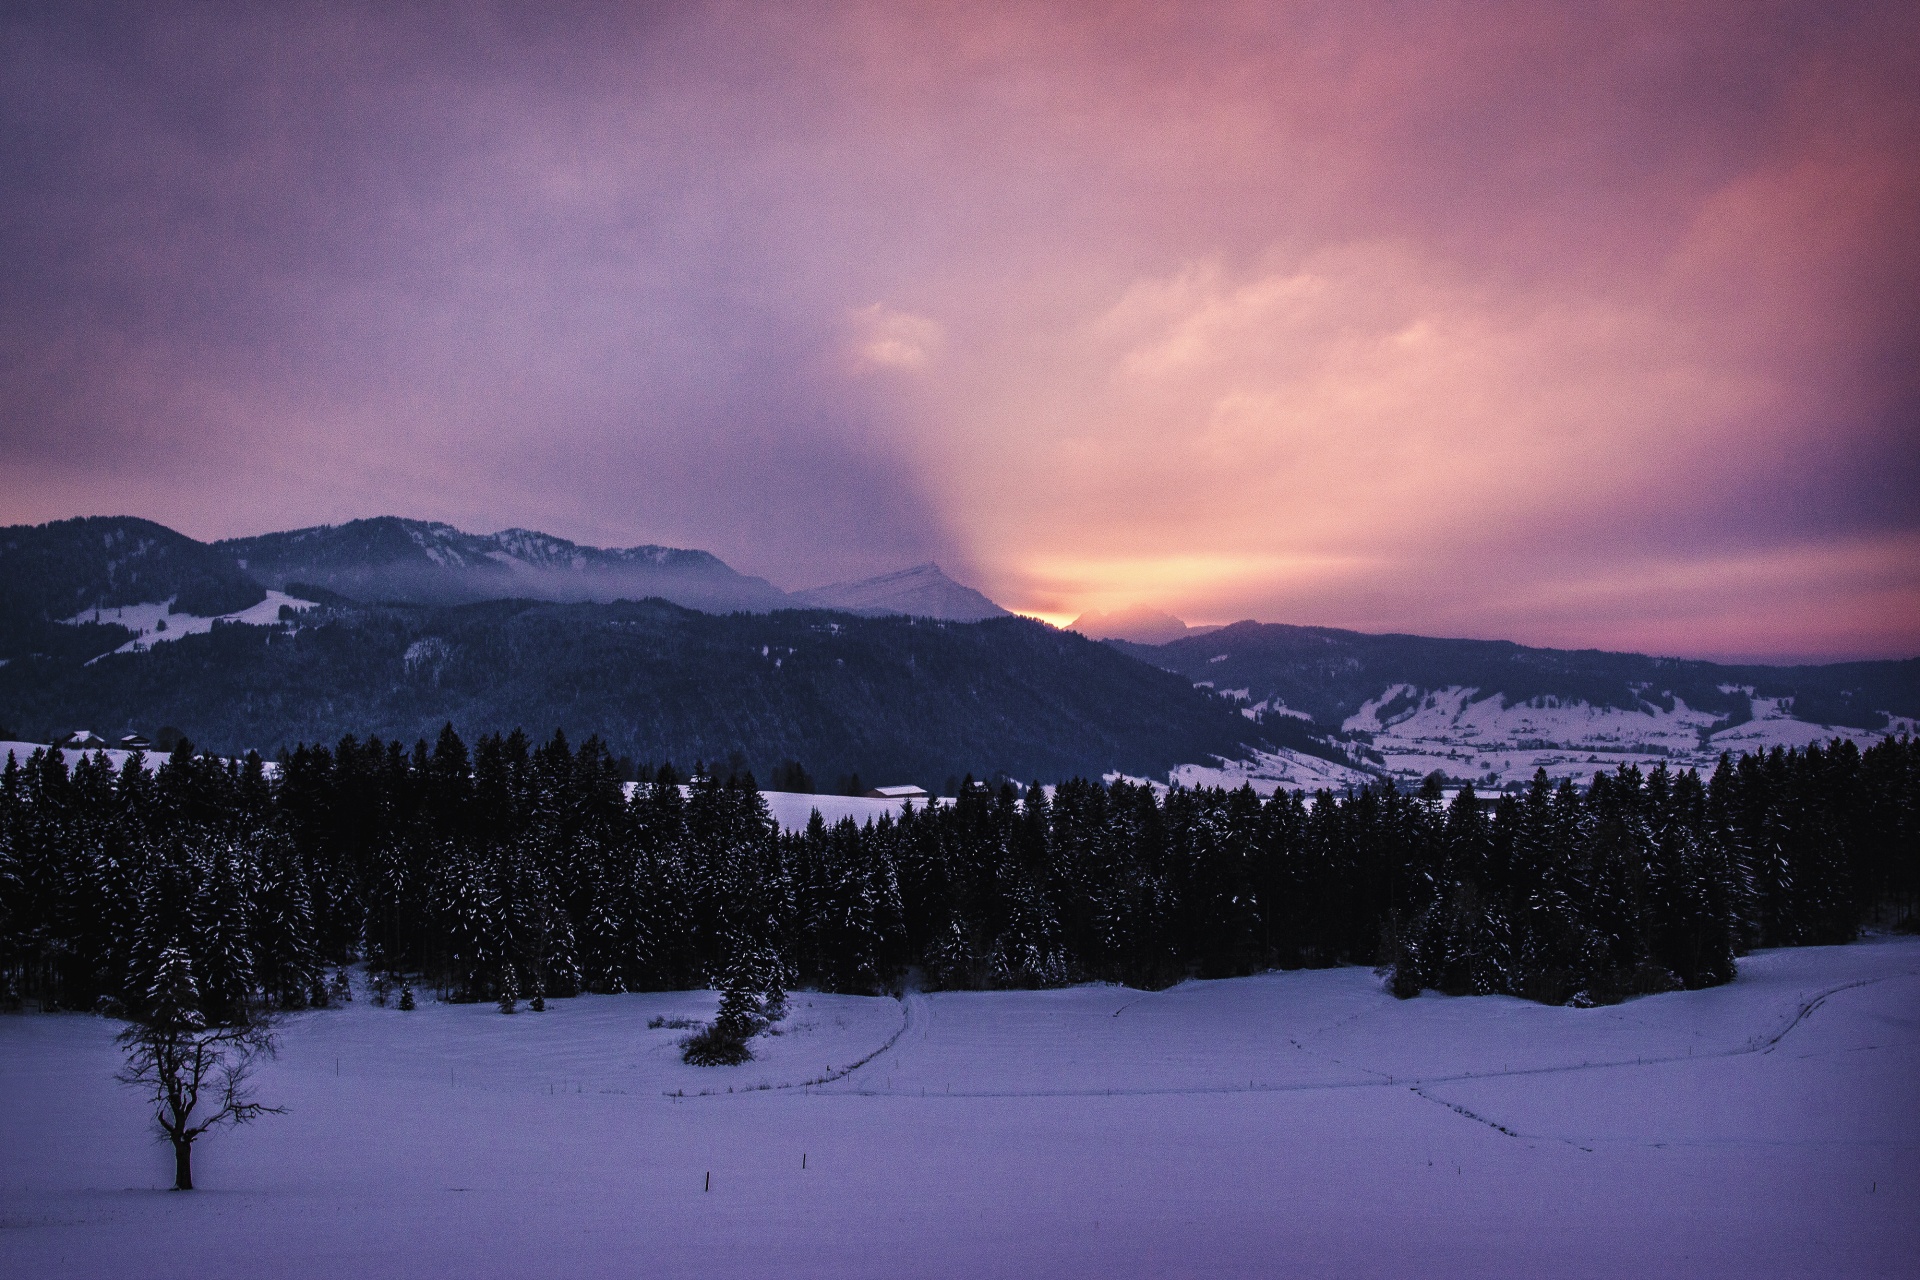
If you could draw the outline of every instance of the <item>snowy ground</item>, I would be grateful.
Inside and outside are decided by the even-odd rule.
[[[1270,795],[1278,789],[1315,791],[1324,789],[1338,792],[1365,787],[1377,781],[1375,777],[1363,771],[1288,748],[1271,751],[1254,750],[1246,760],[1221,760],[1211,765],[1185,764],[1170,771],[1169,779],[1187,787],[1223,787],[1231,791],[1249,783],[1259,795]]]
[[[673,1031],[648,1019],[705,1014],[713,997],[697,993],[574,999],[509,1018],[485,1006],[379,1010],[366,1003],[291,1020],[261,1090],[291,1113],[202,1143],[194,1194],[167,1193],[167,1154],[144,1139],[136,1098],[113,1082],[112,1024],[84,1016],[0,1017],[0,1273],[9,1276],[393,1276],[1786,1275],[1913,1275],[1920,1238],[1920,939],[1754,955],[1731,987],[1584,1011],[1490,999],[1392,1001],[1365,970],[1278,974],[1143,993],[1117,988],[869,999],[798,994],[785,1035],[760,1041],[760,1062],[699,1072],[676,1061]]]

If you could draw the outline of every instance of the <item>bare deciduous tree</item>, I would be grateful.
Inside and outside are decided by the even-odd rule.
[[[275,1053],[269,1026],[259,1019],[243,1025],[208,1026],[198,1007],[198,994],[188,956],[179,948],[169,948],[163,955],[144,1010],[116,1040],[127,1053],[127,1066],[117,1077],[122,1083],[145,1090],[153,1100],[155,1125],[160,1135],[171,1143],[175,1159],[175,1190],[192,1190],[191,1154],[194,1141],[214,1126],[244,1124],[264,1114],[280,1114],[284,1110],[254,1102],[248,1080],[256,1058]]]

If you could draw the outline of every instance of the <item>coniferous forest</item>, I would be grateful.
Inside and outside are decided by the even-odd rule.
[[[1863,753],[1846,742],[1723,759],[1711,777],[1627,768],[1597,776],[1585,791],[1539,777],[1524,794],[1443,799],[1436,781],[1415,794],[1384,785],[1345,795],[1178,789],[1073,780],[1053,790],[965,787],[956,802],[873,822],[779,832],[750,776],[695,769],[685,787],[670,766],[629,788],[602,743],[487,735],[471,751],[449,727],[434,745],[354,740],[292,751],[275,768],[177,751],[157,770],[46,751],[7,764],[0,786],[0,976],[9,1005],[138,1012],[165,956],[189,956],[206,1020],[240,1024],[264,1010],[318,1006],[340,997],[340,967],[362,961],[378,986],[431,985],[449,999],[515,1002],[602,992],[713,986],[775,993],[795,985],[847,992],[884,991],[910,972],[928,988],[1039,987],[1099,979],[1147,987],[1282,967],[1374,964],[1397,992],[1506,993],[1552,1003],[1606,1003],[1637,994],[1726,983],[1749,948],[1848,942],[1864,924],[1910,928],[1920,916],[1920,739],[1889,739]]]

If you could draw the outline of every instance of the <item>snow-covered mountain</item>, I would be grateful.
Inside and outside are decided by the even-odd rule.
[[[793,598],[797,604],[867,615],[902,614],[965,622],[1008,616],[1009,612],[981,593],[950,578],[932,562],[856,582],[834,584],[796,593]]]
[[[316,586],[354,599],[439,604],[506,598],[583,601],[657,597],[709,612],[762,611],[787,604],[787,596],[762,579],[739,574],[709,552],[647,545],[612,550],[587,546],[534,531],[514,529],[484,535],[470,534],[443,523],[380,517],[334,526],[321,526],[215,543],[245,572],[268,586],[286,590],[293,584]]]

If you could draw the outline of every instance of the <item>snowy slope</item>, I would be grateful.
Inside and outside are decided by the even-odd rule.
[[[1624,763],[1711,767],[1723,750],[1755,750],[1843,738],[1863,745],[1911,730],[1920,714],[1920,658],[1798,666],[1738,665],[1640,654],[1537,648],[1506,642],[1369,633],[1248,621],[1156,646],[1113,641],[1121,650],[1231,698],[1267,732],[1272,745],[1346,757],[1349,764],[1411,783],[1439,770],[1455,785],[1469,781],[1481,788],[1519,785],[1541,767],[1555,777],[1586,778]]]
[[[0,1018],[0,1275],[385,1276],[1753,1276],[1910,1275],[1920,1225],[1920,939],[1749,956],[1735,985],[1592,1010],[1554,1009],[1500,998],[1391,1000],[1363,969],[1277,974],[1144,993],[1115,987],[874,999],[796,996],[792,1029],[745,1067],[696,1072],[673,1057],[674,1032],[646,1021],[710,1011],[711,992],[583,998],[507,1019],[486,1006],[425,1006],[411,1015],[358,1004],[292,1018],[259,1087],[290,1113],[202,1142],[193,1195],[169,1194],[166,1152],[145,1139],[137,1099],[113,1083],[112,1023],[77,1015]],[[824,1086],[807,1083],[865,1058],[865,1064]]]
[[[112,652],[127,653],[144,651],[156,644],[176,640],[184,636],[209,633],[216,622],[261,626],[277,624],[281,619],[280,611],[284,606],[297,613],[317,607],[314,603],[274,590],[267,590],[265,600],[246,609],[213,617],[174,612],[171,600],[149,602],[106,608],[94,608],[62,620],[66,624],[75,626],[93,622],[118,624],[134,632],[136,636]]]
[[[1650,768],[1659,763],[1710,771],[1721,753],[1796,747],[1843,737],[1865,748],[1884,737],[1882,732],[1809,723],[1793,718],[1781,699],[1753,698],[1753,719],[1737,726],[1715,729],[1720,717],[1690,708],[1677,696],[1671,711],[1644,705],[1635,711],[1543,697],[1505,707],[1503,698],[1459,685],[1423,693],[1401,683],[1391,686],[1346,720],[1343,730],[1371,735],[1371,746],[1385,759],[1384,769],[1401,782],[1415,782],[1438,769],[1452,779],[1487,787],[1518,785],[1542,767],[1554,778],[1590,779],[1594,773],[1628,763]],[[1912,732],[1912,720],[1896,719],[1890,731]]]

